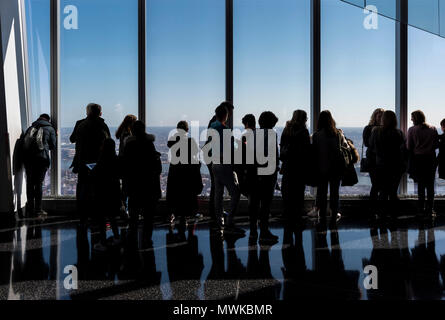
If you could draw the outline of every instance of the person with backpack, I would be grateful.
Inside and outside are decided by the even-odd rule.
[[[47,171],[50,166],[50,151],[55,150],[57,143],[56,132],[50,121],[50,116],[47,114],[42,114],[39,117],[25,133],[24,142],[23,159],[27,180],[27,186],[26,190],[27,196],[27,203],[26,210],[28,214],[46,215],[46,212],[42,210],[42,189],[45,176]]]

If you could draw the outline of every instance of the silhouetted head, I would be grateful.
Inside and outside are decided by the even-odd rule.
[[[185,131],[186,132],[190,131],[189,130],[189,127],[187,121],[180,121],[179,123],[178,121],[177,128],[178,129],[180,129]]]
[[[385,111],[382,116],[382,125],[384,129],[396,129],[398,125],[396,113],[392,111],[387,110],[389,111]]]
[[[99,117],[102,115],[102,107],[99,105],[95,103],[90,103],[87,108],[87,110],[89,106],[90,113],[87,115],[90,117],[98,118]]]
[[[94,104],[92,103],[91,103],[87,105],[86,110],[86,114],[88,117],[91,113],[91,106]]]
[[[105,159],[107,159],[116,156],[116,145],[114,140],[110,138],[105,140],[104,140],[102,148],[102,158]]]
[[[222,104],[218,106],[215,110],[215,115],[217,120],[224,124],[227,121],[228,117],[228,112],[229,112],[227,107],[224,102]]]
[[[416,126],[421,125],[425,125],[426,123],[426,119],[425,115],[422,111],[418,110],[411,113],[411,119],[414,125]]]
[[[445,132],[445,119],[443,119],[440,124],[443,132]]]
[[[320,112],[318,123],[318,127],[317,130],[320,131],[324,129],[329,133],[333,134],[337,134],[336,122],[333,118],[331,113],[327,110]]]
[[[369,124],[369,126],[380,126],[381,124],[383,113],[386,111],[382,108],[379,108],[375,110],[372,115]]]
[[[135,121],[137,121],[137,117],[134,115],[127,115],[124,119],[123,121],[116,132],[116,138],[119,139],[120,139],[123,133],[126,132],[132,133],[132,128]]]
[[[270,111],[264,111],[260,116],[258,121],[261,129],[273,129],[278,121],[278,119],[274,113]]]
[[[302,110],[297,110],[293,112],[293,115],[291,120],[287,122],[286,127],[289,127],[297,129],[306,128],[307,121],[308,119],[306,111]]]
[[[135,136],[138,137],[144,136],[146,133],[146,127],[143,121],[138,120],[136,121],[135,121],[133,125],[133,129],[132,131]]]
[[[41,114],[38,119],[39,120],[44,120],[49,122],[51,118],[50,117],[48,114]]]
[[[256,125],[256,119],[254,115],[252,114],[247,114],[242,118],[242,122],[246,130],[247,129],[255,129]]]

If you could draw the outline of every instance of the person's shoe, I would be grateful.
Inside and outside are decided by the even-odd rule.
[[[96,243],[93,248],[94,248],[95,251],[104,252],[107,250],[107,249],[108,248],[101,243]]]
[[[37,210],[36,213],[37,216],[45,217],[48,216],[48,213],[45,211],[41,209],[39,210]]]
[[[314,208],[309,212],[308,211],[307,216],[310,218],[319,218],[319,210],[318,208]]]
[[[279,238],[279,237],[274,235],[268,230],[266,231],[262,231],[260,234],[259,243],[262,244],[274,244],[278,242]]]

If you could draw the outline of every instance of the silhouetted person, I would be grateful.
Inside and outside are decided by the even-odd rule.
[[[198,201],[197,197],[202,191],[203,187],[200,169],[199,154],[199,148],[195,140],[187,135],[189,129],[187,121],[180,121],[177,126],[178,131],[175,134],[167,143],[168,147],[171,148],[179,143],[186,142],[187,150],[187,157],[183,163],[181,157],[181,147],[171,156],[179,159],[179,163],[175,164],[171,163],[169,169],[167,185],[167,202],[175,217],[180,217],[180,227],[184,230],[186,223],[186,217],[195,215],[198,208]]]
[[[116,219],[119,215],[121,207],[121,191],[120,187],[121,169],[119,161],[115,150],[116,146],[114,140],[110,139],[104,140],[104,142],[101,154],[97,163],[92,172],[94,184],[94,191],[96,208],[95,212],[100,230],[100,241],[94,249],[104,250],[106,243],[106,226],[107,218],[110,220],[115,242],[119,239],[119,232]]]
[[[373,113],[370,120],[369,124],[364,128],[363,135],[363,146],[367,148],[366,153],[366,158],[368,162],[369,170],[369,174],[371,182],[370,201],[371,207],[375,210],[378,198],[378,189],[376,176],[375,163],[372,163],[376,156],[373,156],[372,151],[370,147],[370,140],[372,132],[375,127],[380,127],[382,118],[384,111],[385,110],[381,108],[377,108]]]
[[[80,124],[86,120],[88,118],[83,118],[85,119],[78,120],[76,123],[72,133],[69,138],[71,143],[77,143],[77,137],[78,129]],[[71,163],[70,169],[73,169],[73,173],[77,174],[79,168],[75,166],[78,162],[78,156],[77,144],[76,145],[75,150],[75,154],[73,158],[72,165]],[[88,117],[91,112],[91,107],[95,104],[91,103],[87,105],[86,110],[86,116]]]
[[[291,120],[287,122],[281,137],[280,148],[280,160],[282,161],[281,172],[283,176],[281,189],[283,198],[285,214],[286,219],[291,222],[301,221],[302,216],[304,213],[304,201],[306,182],[308,178],[309,165],[311,148],[309,132],[307,128],[307,113],[302,110],[295,110]]]
[[[256,120],[254,114],[245,115],[242,120],[245,130],[242,135],[240,143],[240,147],[242,148],[242,164],[236,166],[237,168],[237,173],[240,185],[241,191],[244,195],[248,197],[248,206],[250,226],[250,236],[257,239],[258,235],[257,225],[258,215],[258,206],[257,193],[254,191],[258,182],[258,173],[257,175],[258,165],[256,159]],[[248,142],[249,136],[253,141]]]
[[[231,130],[227,125],[229,115],[230,103],[225,102],[218,106],[215,111],[216,121],[212,123],[210,128],[216,131],[219,135],[219,141],[211,143],[219,144],[219,155],[213,155],[214,150],[212,148],[212,155],[220,157],[216,163],[212,163],[212,169],[215,188],[215,214],[217,223],[222,228],[222,220],[224,216],[223,200],[224,196],[224,188],[228,188],[227,189],[231,198],[230,211],[227,220],[227,224],[223,226],[226,231],[240,233],[244,233],[244,230],[235,226],[234,219],[237,212],[240,194],[236,173],[234,171],[233,163],[229,164],[224,164],[223,161],[224,148],[230,148],[233,152],[233,140],[228,147],[224,145],[223,133],[227,130]]]
[[[47,214],[42,209],[42,188],[46,173],[50,165],[50,150],[55,150],[57,144],[56,139],[56,132],[51,123],[50,122],[50,116],[46,114],[42,114],[25,133],[23,156],[27,180],[27,186],[26,190],[27,196],[27,213],[32,214]]]
[[[439,178],[441,179],[445,179],[445,120],[444,118],[441,122],[441,127],[442,133],[439,137],[439,153],[438,157],[439,167]]]
[[[398,190],[402,175],[406,170],[406,159],[405,136],[401,130],[397,129],[397,119],[396,114],[392,111],[385,111],[382,117],[382,126],[374,128],[370,139],[370,151],[373,156],[373,161],[375,164],[375,168],[377,184],[377,188],[379,193],[379,200],[382,202],[383,208],[390,211],[388,212],[394,214],[393,210],[395,210],[398,199]],[[386,202],[389,200],[389,204]]]
[[[214,177],[212,169],[212,163],[208,163],[207,165],[209,173],[211,185],[210,195],[209,198],[209,215],[212,219],[216,219],[215,212],[215,186]],[[233,116],[233,112],[234,108],[233,104],[229,103],[225,103],[225,104],[228,109],[229,117]],[[215,115],[209,120],[208,127],[206,128],[210,129],[212,125],[215,121],[217,121],[216,115]],[[210,142],[208,140],[206,143]]]
[[[256,182],[255,178],[256,178],[257,165],[255,156],[255,151],[256,139],[255,135],[256,131],[256,117],[252,114],[246,114],[242,119],[242,123],[245,129],[241,136],[241,140],[237,141],[238,145],[238,149],[240,149],[242,153],[242,164],[235,164],[235,170],[237,174],[241,194],[247,197],[249,197],[252,188]]]
[[[414,126],[409,129],[407,139],[407,148],[410,153],[410,176],[418,185],[419,213],[424,213],[428,215],[434,214],[435,177],[437,165],[436,150],[439,146],[439,137],[436,128],[427,124],[425,116],[422,111],[414,111],[411,116]],[[427,192],[427,201],[425,207],[425,189]]]
[[[123,121],[118,128],[115,135],[116,137],[119,141],[119,156],[122,157],[126,141],[129,137],[133,136],[132,128],[134,123],[137,121],[137,117],[133,115],[127,115],[124,119]]]
[[[275,155],[276,165],[272,174],[264,175],[257,173],[256,181],[251,190],[250,202],[251,230],[250,237],[257,237],[257,226],[258,220],[260,225],[260,243],[278,242],[278,237],[272,234],[269,229],[269,221],[270,209],[274,194],[277,181],[277,176],[279,168],[278,143],[278,139],[276,133],[273,129],[278,121],[278,118],[271,111],[266,111],[261,114],[258,121],[260,128],[257,132],[258,135],[263,135],[264,149],[262,154],[269,155],[272,150],[269,150],[269,138],[274,139],[273,144],[275,144]],[[260,165],[257,167],[264,167],[268,164]],[[269,133],[273,133],[272,137]]]
[[[315,161],[315,167],[316,171],[312,174],[318,174],[317,179],[317,205],[320,209],[319,215],[325,220],[327,213],[327,199],[328,185],[330,190],[330,203],[331,215],[334,222],[339,216],[339,192],[341,176],[343,167],[340,150],[340,141],[344,140],[342,131],[336,128],[336,124],[329,111],[322,111],[319,117],[317,130],[313,135],[313,149]]]
[[[99,159],[102,146],[105,140],[111,137],[109,129],[105,122],[101,117],[102,113],[102,107],[97,104],[90,104],[90,112],[86,119],[79,124],[77,130],[75,130],[76,152],[77,155],[73,164],[74,168],[78,173],[78,179],[76,193],[78,207],[78,211],[81,217],[81,221],[84,223],[90,214],[93,197],[93,183],[91,175],[91,171],[92,165],[96,164]]]
[[[135,121],[137,121],[137,117],[133,115],[127,115],[117,130],[115,135],[119,142],[119,151],[118,156],[122,159],[125,146],[126,142],[129,137],[133,136],[132,128]],[[124,215],[126,219],[128,212],[128,202],[127,187],[124,180],[122,182],[122,200],[125,212]]]
[[[129,206],[130,218],[135,222],[138,220],[139,214],[143,214],[145,226],[151,229],[157,203],[161,196],[160,179],[160,175],[162,172],[162,166],[160,158],[160,153],[156,151],[154,144],[154,136],[146,133],[146,128],[144,123],[140,121],[136,121],[133,126],[133,137],[128,138],[124,151],[124,177],[128,188]]]

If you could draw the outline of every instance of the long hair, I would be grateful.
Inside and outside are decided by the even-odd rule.
[[[392,111],[388,111],[390,110],[386,111],[385,111],[382,116],[382,126],[384,130],[396,129],[397,127],[397,118],[396,114]]]
[[[307,129],[307,114],[305,111],[301,110],[297,110],[293,112],[293,115],[291,120],[287,121],[283,134],[292,134],[297,132],[303,129]]]
[[[380,126],[381,124],[381,118],[383,114],[386,111],[382,108],[375,109],[371,117],[369,124],[369,126]]]
[[[119,127],[116,132],[116,138],[119,139],[120,139],[123,133],[126,132],[132,133],[132,127],[134,123],[137,119],[137,117],[133,115],[127,115]]]
[[[325,129],[329,134],[336,135],[338,131],[336,127],[336,123],[331,114],[330,111],[326,110],[320,113],[318,123],[317,131],[321,131],[321,130]]]
[[[412,114],[411,114],[413,122],[415,126],[426,126],[426,119],[425,115],[422,111],[419,110],[412,112]]]

